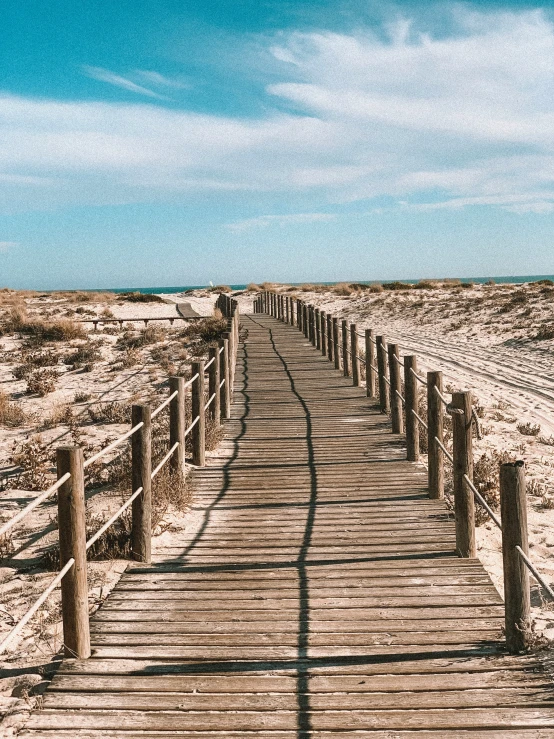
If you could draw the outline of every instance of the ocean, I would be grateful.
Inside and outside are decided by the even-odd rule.
[[[458,279],[462,282],[466,283],[470,282],[483,284],[492,281],[496,283],[511,283],[520,284],[530,282],[535,282],[541,280],[550,280],[554,281],[554,275],[528,275],[524,276],[493,276],[477,277],[443,278],[445,279]],[[129,292],[152,293],[180,293],[188,290],[203,289],[210,286],[202,285],[196,285],[194,286],[166,286],[144,287],[109,288],[100,288],[86,291],[97,291],[118,293]],[[337,280],[330,282],[310,282],[310,284],[329,285],[333,285],[342,282],[361,284],[369,284],[383,282],[391,282],[394,280],[362,279],[354,280]],[[397,281],[409,284],[416,284],[422,279],[427,279],[427,278],[420,278],[416,279],[400,279]],[[245,283],[238,285],[229,285],[234,290],[244,290],[247,286]],[[298,286],[306,283],[284,283],[294,286]],[[428,278],[428,279],[440,281],[441,278]]]

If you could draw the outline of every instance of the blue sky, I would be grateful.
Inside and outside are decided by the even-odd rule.
[[[0,286],[54,288],[179,285],[215,282],[349,280],[554,273],[554,9],[551,3],[362,2],[357,0],[272,1],[236,0],[189,3],[175,0],[63,1],[4,0],[0,7]]]

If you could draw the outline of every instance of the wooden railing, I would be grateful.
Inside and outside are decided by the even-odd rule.
[[[40,607],[60,583],[61,587],[64,650],[66,655],[81,658],[90,657],[90,641],[86,552],[130,506],[132,513],[131,536],[131,555],[133,559],[147,564],[151,562],[151,539],[152,481],[168,461],[173,471],[185,475],[185,441],[190,434],[192,465],[205,466],[206,412],[216,424],[229,417],[234,381],[239,332],[238,302],[222,295],[218,305],[228,322],[228,330],[219,341],[218,346],[209,348],[209,361],[192,362],[192,377],[187,381],[182,377],[169,377],[169,396],[153,411],[147,404],[132,405],[131,429],[90,457],[84,460],[83,448],[64,446],[56,449],[58,481],[0,527],[0,536],[5,535],[41,504],[57,491],[60,559],[60,571],[41,595],[0,643],[0,654],[6,651]],[[132,495],[90,539],[86,539],[85,473],[87,468],[120,446],[131,438]],[[169,450],[152,471],[152,421],[158,414],[169,409]],[[192,418],[189,426],[185,429],[185,396],[189,387],[191,394]],[[208,393],[205,386],[206,371],[208,375]]]
[[[457,551],[460,557],[475,558],[475,499],[502,533],[506,645],[510,652],[521,652],[528,646],[530,615],[530,572],[550,599],[554,600],[554,591],[529,559],[525,473],[523,461],[500,464],[500,520],[473,483],[473,434],[480,435],[478,418],[473,407],[471,391],[452,392],[450,401],[444,395],[442,371],[429,371],[424,378],[418,372],[417,356],[413,355],[400,356],[400,345],[387,343],[385,336],[367,328],[361,336],[356,326],[329,314],[302,300],[280,293],[266,291],[259,294],[254,303],[254,312],[268,314],[299,329],[309,341],[357,386],[362,386],[361,365],[365,367],[366,395],[378,400],[380,412],[390,415],[393,434],[406,434],[407,460],[418,463],[420,456],[420,426],[427,435],[427,462],[429,498],[442,499],[445,495],[445,458],[452,464],[453,500]],[[446,413],[452,417],[452,453],[446,448],[444,434],[444,418]],[[419,413],[418,383],[426,389],[427,416],[424,420]],[[359,351],[359,338],[364,340],[365,353]]]

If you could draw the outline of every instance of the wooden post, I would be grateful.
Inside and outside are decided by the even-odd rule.
[[[326,312],[322,311],[320,313],[321,344],[320,345],[321,351],[323,356],[327,356],[327,316]]]
[[[343,319],[341,323],[342,343],[343,372],[344,376],[346,377],[350,376],[349,363],[349,359],[348,346],[349,342],[348,337],[348,325],[347,320]]]
[[[169,410],[169,437],[170,448],[177,442],[179,445],[171,457],[169,462],[172,472],[185,475],[185,388],[184,386],[185,382],[183,377],[169,377],[169,385],[170,395],[177,390],[178,395],[171,400]]]
[[[417,373],[417,359],[415,355],[409,355],[404,357],[404,375],[405,397],[406,432],[407,454],[407,460],[415,462],[419,460],[419,422],[414,413],[418,413],[418,393],[417,380],[414,373]]]
[[[379,398],[380,412],[389,414],[390,410],[390,395],[387,383],[387,347],[385,335],[380,335],[376,337],[376,347],[378,372]]]
[[[316,308],[315,311],[315,345],[317,349],[321,349],[321,314],[320,310]]]
[[[519,546],[527,556],[529,552],[528,539],[525,470],[523,460],[500,465],[500,493],[502,528],[502,544],[504,581],[506,648],[512,653],[524,652],[529,645],[530,597],[529,572],[515,546]]]
[[[334,316],[332,320],[333,326],[333,349],[334,363],[335,369],[340,369],[341,365],[340,358],[339,333],[339,321],[338,317]]]
[[[58,490],[58,516],[60,563],[62,569],[72,557],[76,562],[61,580],[61,592],[63,627],[64,652],[66,656],[87,659],[91,655],[90,643],[86,549],[86,532],[84,486],[83,453],[81,447],[67,447],[57,448],[57,479],[69,472],[71,476]]]
[[[326,319],[327,339],[327,354],[329,361],[333,361],[334,357],[334,351],[333,328],[333,320],[331,314],[327,313]]]
[[[285,296],[285,322],[290,325],[290,304],[291,300],[290,296]]]
[[[392,432],[392,433],[403,434],[403,413],[401,395],[401,376],[399,360],[399,346],[396,344],[388,344],[389,371]]]
[[[309,307],[305,302],[303,305],[303,330],[305,338],[309,338]]]
[[[151,417],[151,411],[148,405],[132,405],[132,427],[142,422],[143,426],[133,434],[131,443],[132,461],[132,493],[142,486],[142,493],[132,502],[131,553],[133,559],[147,564],[151,563]]]
[[[350,340],[351,358],[352,370],[353,386],[360,386],[360,371],[359,346],[357,328],[356,324],[350,324]]]
[[[211,420],[218,424],[220,421],[220,395],[219,390],[220,372],[218,348],[214,347],[209,347],[209,360],[213,360],[208,369],[209,384],[208,391],[209,398],[215,395],[209,407],[209,416]]]
[[[229,375],[229,390],[232,398],[234,386],[234,363],[235,341],[235,336],[234,327],[232,323],[228,326],[229,330],[224,335],[228,340],[228,353]],[[193,376],[195,373],[193,370]]]
[[[311,343],[315,346],[315,309],[313,305],[309,305],[309,338]]]
[[[292,296],[289,298],[290,302],[290,324],[291,326],[295,326],[295,301],[293,297]]]
[[[444,444],[443,429],[443,409],[441,401],[434,388],[442,392],[443,388],[442,372],[427,372],[427,403],[428,409],[427,413],[428,435],[428,477],[429,497],[435,499],[444,499],[444,456],[442,450],[436,442],[435,437]]]
[[[369,397],[376,397],[377,391],[377,374],[375,369],[376,365],[375,350],[375,343],[374,331],[371,329],[365,329],[365,363],[366,385],[366,395]]]
[[[476,558],[475,528],[475,510],[474,495],[464,478],[464,474],[473,481],[472,424],[472,400],[470,391],[452,393],[453,459],[453,481],[456,536],[456,544],[459,556],[466,558]]]
[[[297,300],[296,305],[296,309],[297,317],[296,324],[299,331],[302,331],[302,301],[298,299]]]
[[[228,350],[228,334],[224,334],[222,339],[219,340],[219,349],[223,348],[223,352],[219,355],[219,365],[220,383],[224,380],[223,384],[220,388],[220,402],[221,418],[226,419],[230,418],[230,392]]]
[[[192,372],[193,376],[198,375],[192,384],[192,423],[198,416],[198,420],[192,429],[191,433],[192,439],[192,461],[194,465],[201,466],[205,466],[205,411],[204,407],[205,403],[204,380],[204,361],[192,362]]]

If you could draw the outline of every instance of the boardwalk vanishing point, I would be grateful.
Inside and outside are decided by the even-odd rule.
[[[554,711],[551,679],[536,655],[511,656],[506,653],[501,631],[504,621],[503,602],[480,561],[456,556],[454,525],[443,500],[429,500],[424,467],[405,460],[404,440],[390,433],[389,420],[363,391],[335,369],[296,329],[262,313],[242,317],[243,340],[239,348],[234,399],[221,453],[193,473],[195,525],[177,547],[157,548],[150,567],[133,562],[91,622],[92,657],[86,660],[64,659],[45,696],[42,709],[32,713],[21,735],[28,738],[81,737],[157,737],[313,739],[502,738],[543,739],[554,736]]]

